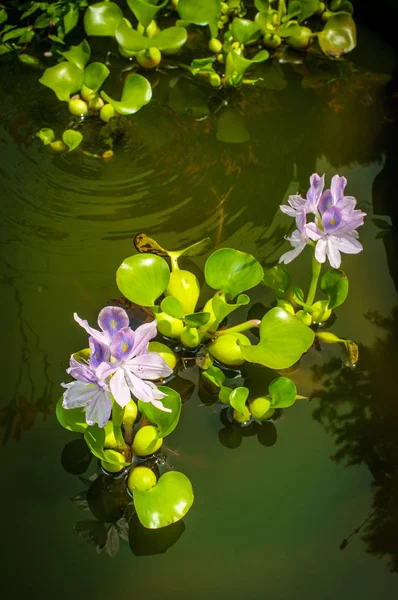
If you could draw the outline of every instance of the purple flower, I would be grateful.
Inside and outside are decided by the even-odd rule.
[[[101,310],[98,317],[98,324],[102,331],[99,331],[90,327],[87,321],[82,319],[74,312],[74,320],[91,336],[97,341],[101,343],[109,346],[116,335],[120,330],[129,326],[129,317],[124,309],[118,307],[108,306]]]
[[[362,249],[356,229],[363,224],[366,213],[355,209],[356,199],[350,196],[344,196],[344,190],[347,182],[346,178],[336,175],[332,178],[331,187],[323,192],[324,176],[320,177],[314,173],[310,179],[310,187],[305,201],[298,196],[289,196],[289,206],[281,206],[281,211],[295,217],[298,229],[294,231],[291,237],[286,239],[290,242],[294,249],[284,254],[279,261],[286,264],[295,258],[304,248],[306,244],[316,242],[315,257],[322,264],[327,258],[333,268],[339,268],[341,264],[341,252],[349,254],[359,253]],[[314,214],[314,221],[307,223],[307,214]]]

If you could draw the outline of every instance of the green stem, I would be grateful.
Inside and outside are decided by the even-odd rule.
[[[180,253],[176,252],[168,252],[169,258],[170,258],[172,271],[179,270],[178,261],[178,259],[180,255]]]
[[[306,301],[306,305],[312,305],[314,301],[322,265],[316,260],[315,255],[315,248],[314,253],[312,259],[312,276],[309,289],[308,295]]]
[[[233,333],[240,333],[248,330],[255,327],[259,327],[261,323],[261,320],[255,319],[250,320],[230,328],[224,329],[215,333],[212,337],[217,337],[228,334]]]
[[[286,4],[285,0],[279,0],[278,9],[278,23],[280,26],[282,18],[287,13]]]

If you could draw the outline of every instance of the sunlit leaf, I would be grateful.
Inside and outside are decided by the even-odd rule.
[[[275,266],[264,270],[264,277],[262,283],[267,286],[274,290],[278,296],[283,295],[289,287],[291,281],[289,273],[287,269],[282,265],[275,265]]]
[[[136,113],[141,108],[150,102],[152,95],[152,89],[148,80],[144,77],[138,74],[131,74],[126,78],[122,93],[121,100],[117,101],[109,97],[109,95],[102,91],[101,96],[112,105],[116,112],[122,115],[128,115]]]
[[[167,262],[159,256],[147,254],[137,254],[124,260],[117,272],[117,284],[120,290],[130,301],[143,306],[153,306],[157,298],[163,294],[168,285],[170,277],[170,271]]]
[[[222,321],[239,307],[247,305],[250,301],[249,295],[241,294],[237,297],[235,304],[231,303],[228,303],[221,293],[216,293],[209,303],[209,307],[206,306],[205,309],[212,310],[214,317],[210,319],[210,325],[205,328],[211,332],[215,332]]]
[[[75,46],[71,46],[69,50],[64,52],[59,53],[70,62],[74,64],[83,71],[86,65],[90,58],[91,54],[91,50],[87,40],[83,40],[79,45]]]
[[[129,27],[125,19],[118,26],[116,32],[116,39],[119,45],[129,51],[138,51],[149,48],[157,48],[160,50],[175,49],[179,49],[185,44],[187,37],[186,29],[182,27],[170,27],[163,30],[154,37],[148,38],[137,31]]]
[[[84,26],[87,35],[98,36],[115,36],[116,29],[123,17],[123,13],[120,7],[113,2],[99,2],[88,7],[84,16]]]
[[[145,28],[148,27],[152,20],[154,20],[156,16],[160,9],[164,7],[168,2],[168,0],[164,0],[159,3],[159,0],[127,0],[128,5],[130,9],[133,13],[137,19]]]
[[[167,395],[161,399],[161,401],[165,408],[169,408],[173,412],[168,412],[160,410],[150,403],[145,403],[141,401],[138,401],[138,407],[140,412],[152,423],[158,427],[158,438],[163,438],[169,435],[176,427],[180,418],[181,408],[181,398],[178,392],[167,386],[158,386],[159,391],[160,391]]]
[[[71,431],[82,433],[85,431],[88,426],[86,422],[84,410],[79,408],[73,409],[67,409],[63,408],[62,404],[63,400],[63,396],[57,401],[56,410],[56,415],[59,423],[65,428]]]
[[[180,16],[185,21],[199,25],[206,25],[211,23],[216,20],[221,8],[221,4],[220,0],[199,0],[201,2],[189,0],[179,0],[177,9]]]
[[[86,67],[84,71],[84,83],[87,87],[96,92],[101,88],[104,82],[108,76],[110,72],[108,68],[105,64],[98,62],[93,62]]]
[[[8,41],[9,40],[17,38],[21,36],[27,32],[31,30],[31,27],[24,27],[22,28],[17,28],[10,31],[9,31],[3,35],[2,39],[2,43],[4,43]]]
[[[79,91],[83,84],[84,78],[83,71],[74,64],[68,61],[64,61],[52,67],[46,69],[39,81],[43,85],[53,90],[59,100],[65,101],[69,101],[70,95]]]
[[[269,386],[269,393],[271,397],[271,406],[274,408],[286,408],[294,404],[296,399],[297,391],[295,384],[288,378],[284,377],[279,377],[271,382]]]
[[[164,298],[161,304],[161,309],[170,316],[181,320],[184,316],[184,311],[182,306],[180,302],[176,297],[172,296],[168,296]]]
[[[356,28],[355,23],[351,16],[345,13],[338,13],[327,20],[323,29],[318,35],[318,41],[323,52],[328,55],[334,57],[339,57],[343,54],[347,53],[354,49],[356,45]]]
[[[49,128],[43,128],[38,132],[36,133],[36,137],[39,137],[45,145],[49,145],[54,139],[55,135],[53,130]]]
[[[329,298],[328,307],[329,309],[333,309],[341,305],[347,297],[349,288],[349,283],[346,275],[341,269],[331,269],[322,276],[320,285],[322,289]]]
[[[210,313],[206,312],[197,312],[199,313],[194,313],[186,315],[184,320],[185,320],[187,327],[196,328],[198,328],[206,325],[209,321],[211,316]]]
[[[284,369],[290,367],[299,360],[303,353],[307,351],[311,346],[313,342],[315,334],[311,329],[300,322],[295,316],[280,308],[273,308],[263,317],[260,328],[260,342],[256,345],[249,346],[241,345],[241,352],[244,358],[249,362],[258,363],[273,369]]]
[[[63,18],[64,26],[64,31],[66,35],[75,28],[78,23],[79,19],[79,8],[70,3],[69,4],[69,10],[64,14]]]
[[[231,26],[230,31],[233,36],[235,40],[244,45],[256,40],[260,37],[261,33],[258,24],[248,19],[234,18]]]
[[[86,442],[94,456],[108,463],[123,466],[123,465],[127,466],[129,463],[125,462],[121,462],[113,458],[110,450],[104,450],[104,446],[106,434],[104,428],[101,428],[96,425],[92,425],[87,427],[84,432],[84,437]]]
[[[213,253],[207,260],[205,266],[205,278],[208,285],[214,289],[223,291],[232,300],[240,293],[256,286],[263,278],[263,270],[260,264],[252,255],[230,248],[223,248]]]
[[[249,395],[249,388],[242,386],[236,388],[232,390],[229,396],[229,402],[232,407],[243,415],[247,414],[246,413],[245,408],[247,399]]]
[[[63,132],[62,139],[64,143],[65,143],[69,150],[67,151],[71,152],[79,146],[83,139],[83,135],[79,132],[74,130],[68,129]]]
[[[244,56],[234,51],[230,52],[227,57],[226,66],[226,76],[228,80],[233,74],[237,74],[243,77],[244,74],[248,68],[257,63],[263,62],[268,59],[269,55],[268,50],[261,50],[251,59],[245,58]]]
[[[225,375],[221,369],[215,366],[212,365],[202,372],[203,376],[210,381],[217,387],[221,387],[225,380]]]
[[[169,471],[162,475],[155,486],[146,492],[142,492],[135,488],[133,494],[135,510],[142,525],[150,529],[156,529],[167,526],[180,520],[186,515],[193,503],[194,497],[191,483],[185,475],[177,471]]]

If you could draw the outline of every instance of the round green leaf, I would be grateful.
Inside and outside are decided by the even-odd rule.
[[[170,277],[170,271],[167,262],[161,257],[154,255],[137,254],[124,260],[117,272],[117,285],[122,294],[131,301],[142,306],[153,306],[156,300],[166,289],[168,285]]]
[[[205,278],[208,285],[214,289],[221,290],[228,295],[230,299],[235,298],[239,293],[252,288],[259,284],[263,278],[263,270],[260,264],[252,255],[230,248],[223,248],[213,253],[207,260],[205,266]]]
[[[84,70],[85,67],[90,58],[91,54],[91,50],[87,40],[83,40],[78,46],[71,46],[69,50],[64,52],[59,53],[70,62],[76,65],[79,69]]]
[[[69,149],[68,151],[70,152],[77,148],[79,146],[83,139],[83,135],[79,132],[74,130],[68,129],[63,132],[62,139],[63,141]]]
[[[133,114],[150,102],[152,95],[152,89],[148,80],[144,77],[137,74],[132,74],[127,77],[125,81],[121,99],[120,101],[113,100],[105,92],[101,92],[101,96],[112,105],[116,112],[122,115],[128,115]]]
[[[351,16],[345,13],[338,13],[327,20],[323,30],[318,35],[318,41],[323,52],[328,55],[334,57],[339,57],[343,54],[347,53],[354,49],[356,45],[356,28],[355,23]]]
[[[84,16],[84,26],[87,35],[98,36],[115,36],[116,28],[123,17],[123,13],[120,7],[113,2],[99,2],[88,7]]]
[[[94,62],[87,66],[84,72],[84,83],[87,87],[96,92],[101,88],[104,82],[108,76],[110,72],[106,65],[102,63],[98,62]]]
[[[203,372],[203,376],[205,377],[215,385],[218,387],[221,387],[225,380],[225,375],[221,369],[215,366],[211,365],[204,371]]]
[[[170,434],[176,427],[180,418],[181,408],[181,398],[178,392],[167,386],[158,386],[158,390],[167,395],[160,399],[165,408],[171,409],[171,412],[162,411],[150,403],[145,403],[139,400],[138,405],[139,410],[150,422],[155,424],[158,428],[158,438],[163,438]]]
[[[56,410],[56,415],[59,423],[65,428],[71,431],[82,433],[83,434],[88,426],[85,419],[85,414],[82,408],[71,409],[67,409],[63,408],[62,404],[63,400],[63,396],[57,401]]]
[[[242,44],[246,44],[259,38],[261,34],[258,24],[248,19],[234,18],[230,30],[235,40]]]
[[[296,399],[297,391],[295,384],[288,378],[284,377],[279,377],[271,382],[269,389],[269,393],[271,397],[271,404],[273,408],[286,408],[294,404]]]
[[[70,95],[80,90],[81,86],[83,85],[84,79],[83,71],[74,64],[68,61],[65,61],[46,69],[39,81],[43,85],[53,90],[60,101],[69,101]]]
[[[194,497],[192,486],[188,478],[182,473],[175,471],[170,471],[163,474],[159,479],[156,486],[145,492],[140,492],[135,488],[133,492],[134,506],[139,519],[142,525],[149,529],[156,529],[167,526],[180,520],[186,515],[193,503]]]
[[[176,297],[172,296],[168,296],[162,300],[161,307],[162,311],[170,316],[181,320],[184,316],[184,311],[182,306],[180,302]]]
[[[167,4],[168,0],[165,0],[159,4],[157,0],[127,0],[128,5],[130,9],[134,14],[137,19],[144,27],[148,27],[152,20],[154,20],[158,12],[162,8]]]
[[[349,283],[346,275],[341,269],[331,269],[322,276],[321,283],[321,288],[328,297],[329,301],[328,304],[328,308],[333,309],[341,305],[347,297],[349,288]]]
[[[246,402],[249,395],[249,388],[242,386],[233,389],[229,396],[229,402],[232,407],[243,415],[245,415]]]
[[[53,130],[49,128],[42,128],[40,131],[35,134],[36,136],[37,137],[41,139],[45,145],[49,145],[54,139],[55,135]]]
[[[279,297],[284,294],[290,285],[291,279],[288,270],[282,265],[274,265],[276,266],[264,270],[264,277],[262,283],[267,286],[274,290]]]
[[[179,0],[177,9],[181,19],[199,25],[207,25],[216,19],[220,11],[220,0],[201,0],[201,2],[189,0]]]
[[[263,317],[260,328],[260,342],[254,346],[241,346],[241,351],[244,358],[249,362],[258,363],[273,369],[284,369],[293,365],[311,346],[313,342],[315,334],[311,329],[300,322],[295,316],[280,308],[273,308]]]

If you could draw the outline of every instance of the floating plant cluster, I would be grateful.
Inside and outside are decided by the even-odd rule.
[[[70,113],[79,118],[74,127],[88,115],[96,116],[106,123],[121,116],[133,115],[152,99],[151,82],[141,73],[159,67],[192,79],[200,86],[218,88],[236,88],[262,80],[261,73],[256,74],[256,67],[270,59],[286,61],[286,51],[310,52],[337,60],[356,46],[356,28],[352,17],[353,5],[347,0],[332,0],[326,3],[319,0],[228,0],[224,2],[217,0],[131,0],[119,3],[108,1],[89,4],[84,0],[60,1],[47,3],[29,2],[22,4],[23,12],[15,23],[8,23],[8,11],[0,6],[0,55],[14,51],[24,64],[44,69],[41,61],[27,50],[30,43],[48,41],[51,48],[42,54],[56,59],[56,63],[45,69],[39,81],[54,92],[59,100],[68,104]],[[87,38],[66,50],[65,36],[77,27],[81,16],[86,37],[106,39],[108,43],[105,47],[106,58],[105,62],[90,62],[91,50]],[[119,56],[125,59],[128,66],[122,71],[124,83],[120,99],[116,99],[101,89],[109,75],[116,46]],[[47,128],[37,133],[43,142],[58,151],[75,149],[84,139],[80,132],[73,136],[70,129],[63,133],[62,139],[57,139],[53,131]],[[15,10],[21,7],[20,3],[11,3]],[[191,39],[196,30],[197,44]],[[111,155],[110,149],[104,158]]]
[[[191,507],[194,498],[190,481],[184,474],[171,470],[159,475],[153,468],[153,459],[161,450],[163,441],[178,425],[182,403],[180,394],[172,387],[178,361],[184,356],[195,361],[205,385],[228,409],[231,422],[240,427],[273,419],[277,410],[290,407],[299,397],[295,385],[288,376],[276,376],[260,395],[254,393],[237,378],[229,378],[231,370],[239,370],[247,361],[279,372],[293,366],[316,343],[343,343],[349,364],[356,364],[357,344],[324,330],[324,325],[331,317],[332,311],[343,303],[348,293],[348,278],[340,268],[341,253],[356,254],[362,250],[356,229],[364,223],[365,213],[357,209],[355,198],[344,195],[346,179],[337,175],[332,178],[330,189],[324,190],[324,176],[312,174],[306,198],[294,194],[280,210],[295,219],[297,228],[287,239],[294,248],[281,257],[280,264],[265,270],[252,255],[230,248],[219,248],[206,259],[203,276],[213,294],[200,308],[201,287],[194,273],[180,268],[179,259],[207,254],[211,244],[209,237],[180,251],[169,251],[144,234],[137,235],[134,242],[138,252],[124,260],[117,271],[117,285],[127,300],[145,309],[152,319],[132,331],[127,311],[118,306],[108,306],[100,311],[97,330],[75,314],[75,320],[89,335],[87,348],[71,355],[68,373],[74,380],[63,385],[66,389],[57,406],[57,418],[65,428],[82,433],[93,455],[99,459],[105,472],[123,478],[132,496],[137,517],[144,527],[154,529],[165,527],[182,519]],[[258,286],[270,287],[275,293],[274,306],[265,311],[261,319],[251,319],[229,327],[227,318],[239,308],[249,304],[250,298],[246,292]],[[312,275],[307,296],[300,287],[293,285],[286,267],[308,245],[312,257]],[[322,266],[327,259],[332,267],[321,274]],[[324,296],[317,300],[318,284]]]

